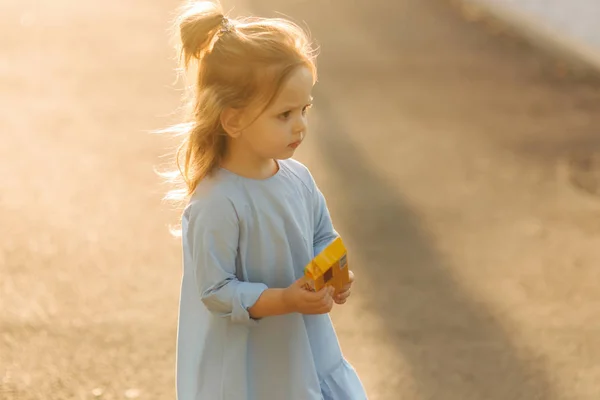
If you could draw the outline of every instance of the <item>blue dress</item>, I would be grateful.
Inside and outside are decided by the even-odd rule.
[[[178,324],[176,374],[178,400],[365,400],[367,396],[356,372],[343,356],[329,315],[304,315],[297,313],[254,319],[247,312],[266,288],[285,288],[303,275],[304,266],[338,235],[331,222],[325,200],[306,167],[292,159],[279,162],[279,172],[265,180],[247,179],[221,168],[214,176],[202,181],[191,198],[182,216],[183,273]]]

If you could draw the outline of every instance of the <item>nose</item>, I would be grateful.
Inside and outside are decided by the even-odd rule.
[[[307,120],[305,116],[300,116],[300,117],[296,119],[293,129],[293,130],[295,134],[302,134],[306,131],[307,125]]]

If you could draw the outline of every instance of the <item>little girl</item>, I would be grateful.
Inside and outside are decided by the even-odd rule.
[[[362,400],[367,396],[354,368],[343,358],[329,314],[334,302],[343,305],[350,293],[349,286],[337,294],[326,288],[316,293],[304,289],[303,270],[307,263],[337,237],[324,198],[306,167],[290,158],[306,136],[307,112],[311,105],[311,91],[316,79],[315,55],[305,34],[298,26],[286,20],[251,18],[232,20],[225,17],[219,5],[207,1],[186,6],[177,21],[181,42],[181,57],[187,70],[191,61],[198,61],[191,122],[182,125],[187,139],[178,153],[178,165],[186,187],[188,202],[182,217],[183,271],[177,343],[177,399],[184,400]]]

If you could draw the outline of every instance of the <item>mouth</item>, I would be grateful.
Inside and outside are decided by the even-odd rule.
[[[295,149],[300,145],[302,141],[298,141],[291,143],[288,147]]]

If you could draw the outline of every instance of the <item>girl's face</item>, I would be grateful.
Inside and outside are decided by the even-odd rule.
[[[239,138],[245,147],[255,153],[258,157],[266,159],[285,159],[290,158],[306,136],[307,130],[307,113],[312,101],[311,91],[314,85],[312,72],[307,67],[298,67],[290,76],[281,88],[279,93],[272,103],[257,119],[244,129]]]

